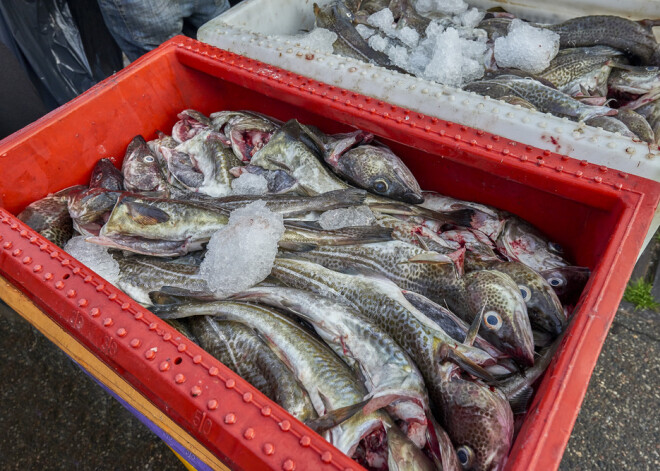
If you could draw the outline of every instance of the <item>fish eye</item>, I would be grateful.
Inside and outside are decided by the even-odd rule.
[[[530,300],[531,298],[531,290],[527,287],[523,285],[518,285],[519,288],[524,301],[526,302]]]
[[[150,163],[154,161],[154,158],[151,156],[145,156],[143,160],[146,162]]]
[[[548,249],[552,252],[556,253],[557,254],[563,254],[563,248],[560,244],[553,242],[549,242],[548,245]]]
[[[466,446],[460,446],[456,451],[457,456],[460,463],[463,469],[469,469],[472,465],[474,461],[474,451],[470,447]]]
[[[489,311],[484,314],[483,322],[486,327],[490,330],[499,330],[502,324],[502,320],[500,316],[497,312],[493,311]]]
[[[563,285],[565,281],[558,277],[553,277],[548,279],[548,283],[553,287],[558,287]]]
[[[379,179],[375,181],[373,186],[374,190],[378,193],[384,193],[388,190],[389,186],[387,182],[383,179]]]

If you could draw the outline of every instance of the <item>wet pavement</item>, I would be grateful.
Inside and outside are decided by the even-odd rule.
[[[181,470],[186,469],[160,440],[72,362],[66,355],[17,314],[0,302],[0,376],[2,383],[0,394],[0,469],[139,470]],[[584,470],[660,469],[660,314],[649,311],[635,311],[629,303],[622,302],[592,377],[588,391],[560,467],[561,471]],[[645,276],[652,279],[659,270],[660,243],[654,241],[638,263],[633,277]],[[656,299],[660,300],[660,274],[655,285]]]

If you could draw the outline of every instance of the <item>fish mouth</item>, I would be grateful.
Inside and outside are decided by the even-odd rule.
[[[416,204],[420,204],[424,202],[425,201],[424,197],[421,193],[413,192],[408,192],[403,195],[402,200],[407,203]]]

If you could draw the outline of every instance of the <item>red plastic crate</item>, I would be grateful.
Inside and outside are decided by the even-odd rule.
[[[66,187],[87,182],[95,162],[101,157],[122,157],[129,140],[138,133],[151,140],[158,130],[170,131],[180,110],[191,107],[206,113],[224,109],[251,109],[285,120],[293,117],[329,132],[346,131],[352,126],[375,133],[403,159],[425,189],[493,205],[527,219],[567,249],[570,260],[593,270],[560,351],[546,373],[510,455],[507,470],[557,469],[594,367],[660,197],[659,183],[513,142],[488,133],[432,118],[319,82],[182,37],[174,38],[112,77],[0,143],[0,272],[63,328],[223,461],[237,469],[357,469],[361,468],[197,346],[54,245],[50,243],[12,216],[32,201]]]

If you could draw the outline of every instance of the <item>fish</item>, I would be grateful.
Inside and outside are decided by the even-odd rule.
[[[657,92],[660,87],[660,67],[656,66],[633,66],[621,64],[617,65],[610,75],[608,82],[608,86],[612,92],[627,93],[637,95],[642,95],[653,92]]]
[[[248,164],[249,165],[235,167],[229,170],[236,179],[243,173],[249,173],[262,176],[267,180],[268,194],[284,194],[289,193],[303,195],[307,194],[299,185],[296,179],[291,176],[284,170],[267,170],[256,165]]]
[[[640,61],[643,65],[660,65],[660,52],[655,38],[651,32],[639,23],[622,17],[606,15],[592,15],[573,18],[559,24],[546,26],[546,28],[560,35],[560,48],[573,47],[586,47],[601,45],[613,47]]]
[[[423,249],[398,241],[381,243],[336,247],[320,247],[310,251],[298,253],[297,257],[315,262],[331,270],[349,270],[356,267],[363,267],[388,279],[402,289],[419,293],[442,305],[446,305],[466,322],[472,322],[481,311],[485,312],[480,334],[499,349],[525,364],[533,364],[533,340],[526,307],[516,284],[506,275],[490,270],[469,273],[460,278],[451,260],[440,263],[416,263],[415,259],[424,253]]]
[[[337,54],[394,70],[400,70],[392,64],[389,58],[384,53],[373,50],[357,31],[353,25],[353,21],[354,17],[350,10],[340,1],[334,1],[321,7],[314,2],[315,25],[319,28],[324,28],[333,32],[337,35],[337,39],[333,44],[333,51]]]
[[[307,393],[293,374],[254,330],[239,322],[227,321],[220,321],[210,316],[196,316],[188,319],[191,330],[198,340],[199,345],[233,371],[249,382],[272,400],[281,406],[299,420],[304,421],[318,417]]]
[[[180,119],[173,127],[172,132],[172,138],[179,144],[191,139],[200,133],[210,128],[212,123],[210,118],[198,111],[191,109],[185,109],[176,116]]]
[[[124,191],[124,187],[123,182],[124,178],[122,173],[115,167],[112,160],[104,158],[96,162],[91,174],[89,186],[90,189],[99,188],[114,191]]]
[[[249,162],[254,154],[269,142],[274,133],[280,128],[281,122],[274,118],[250,111],[223,111],[210,114],[212,122],[212,128],[219,134],[222,139],[224,144],[231,147],[235,155],[243,162]]]
[[[120,272],[117,284],[119,288],[139,303],[145,306],[152,305],[149,292],[161,290],[164,286],[182,288],[193,291],[203,291],[209,289],[205,280],[199,277],[199,267],[194,265],[176,262],[155,257],[136,255],[126,257],[119,255],[115,255],[115,259],[118,263]]]
[[[155,313],[164,318],[174,318],[198,315],[210,315],[220,319],[241,322],[258,331],[276,353],[289,367],[308,393],[315,410],[320,417],[331,411],[361,402],[366,394],[366,390],[348,366],[339,359],[336,354],[320,341],[311,336],[295,323],[272,309],[233,301],[218,301],[207,303],[190,303],[168,306],[159,306]],[[326,439],[341,451],[350,456],[354,453],[362,439],[371,433],[380,430],[383,434],[387,428],[395,425],[383,411],[377,411],[366,414],[361,410],[347,420],[326,432]]]
[[[324,154],[325,161],[333,171],[357,187],[365,189],[375,194],[408,203],[417,204],[424,202],[420,186],[412,173],[401,160],[386,146],[377,146],[365,144],[351,149],[344,153]]]
[[[261,167],[267,170],[286,170],[309,195],[315,195],[335,190],[347,189],[349,186],[325,168],[322,162],[324,151],[323,144],[314,133],[296,120],[290,120],[281,127],[270,139],[267,144],[253,155],[250,163]]]
[[[512,18],[500,17],[492,17],[490,18],[486,17],[478,24],[477,28],[484,30],[487,32],[489,42],[494,42],[498,38],[507,36],[509,31],[510,23],[511,25]]]
[[[656,145],[660,142],[660,100],[656,99],[647,104],[636,109],[637,112],[646,118],[653,131]]]
[[[68,200],[88,187],[79,185],[70,187],[64,189],[40,199],[30,204],[17,215],[17,218],[47,239],[62,248],[74,235],[73,223],[68,210]]]
[[[550,81],[561,91],[571,96],[594,95],[607,96],[608,90],[608,80],[614,63],[613,58],[622,55],[620,51],[604,46],[596,46],[588,48],[569,48],[561,50],[550,63],[549,67],[542,72],[540,76]]]
[[[512,105],[532,110],[536,110],[536,107],[526,100],[516,96],[506,95],[499,98],[499,100],[503,101]]]
[[[503,75],[496,78],[472,82],[467,84],[463,89],[497,99],[503,96],[517,96],[526,100],[540,111],[583,121],[596,116],[616,115],[617,110],[603,106],[597,106],[587,105],[558,90],[546,86],[532,79],[508,75]]]
[[[169,186],[167,180],[155,155],[141,135],[134,137],[127,147],[122,166],[122,173],[124,177],[124,185],[126,190],[136,192],[146,191],[147,192],[156,192],[168,194]]]
[[[540,273],[548,283],[552,287],[562,303],[565,305],[575,305],[577,302],[591,274],[590,269],[586,267],[572,266],[565,266],[561,267],[556,267],[541,271]]]
[[[640,114],[635,111],[628,109],[619,109],[617,116],[615,118],[619,120],[626,125],[626,126],[635,136],[644,141],[652,144],[656,142],[655,134],[648,121]]]
[[[391,229],[374,226],[361,226],[347,227],[331,230],[324,230],[317,222],[297,221],[285,221],[285,233],[279,242],[279,247],[285,249],[299,252],[303,252],[326,246],[338,246],[362,244],[392,240]]]
[[[354,363],[359,372],[365,379],[364,383],[369,393],[369,402],[363,407],[366,413],[386,405],[386,409],[392,417],[407,422],[407,437],[420,448],[426,446],[428,398],[422,376],[412,360],[394,341],[385,331],[373,324],[357,311],[348,306],[308,291],[286,287],[258,286],[231,296],[232,299],[255,302],[282,309],[292,313],[311,323],[318,335],[348,364]]]
[[[585,124],[605,130],[614,133],[618,133],[623,136],[633,139],[639,139],[639,137],[628,128],[621,120],[617,119],[617,116],[602,116],[589,119],[585,121]]]
[[[98,236],[101,229],[107,220],[115,205],[119,198],[123,193],[122,191],[111,190],[101,187],[94,187],[74,194],[69,197],[67,203],[68,212],[72,220],[74,229],[83,235],[87,235]]]

